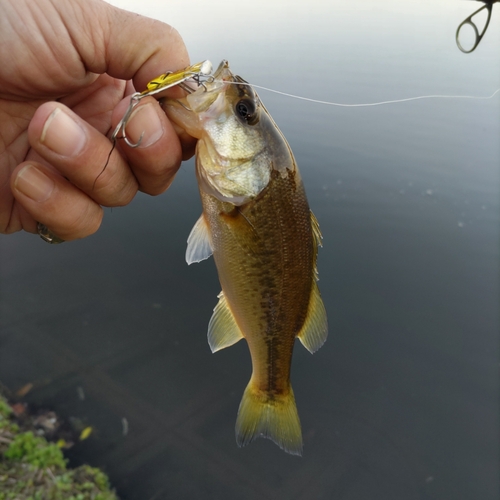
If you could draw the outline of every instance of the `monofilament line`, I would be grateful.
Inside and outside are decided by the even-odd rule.
[[[370,103],[350,104],[339,103],[314,99],[296,95],[272,89],[254,84],[237,82],[230,82],[239,85],[247,85],[291,98],[302,100],[314,103],[340,107],[369,107],[406,102],[427,99],[464,99],[487,100],[492,99],[496,94],[500,92],[500,88],[495,91],[489,96],[452,95],[428,95],[412,97],[400,99],[383,101]]]

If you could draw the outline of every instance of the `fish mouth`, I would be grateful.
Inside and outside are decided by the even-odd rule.
[[[183,83],[182,88],[188,94],[184,97],[175,99],[169,98],[164,98],[160,100],[161,106],[171,121],[190,135],[198,139],[202,138],[203,130],[203,122],[221,113],[226,105],[224,101],[224,97],[227,90],[236,79],[229,69],[229,65],[227,61],[223,60],[213,75],[208,78],[205,82],[198,82],[198,87],[193,89],[192,84]]]
[[[208,113],[212,116],[216,116],[222,109],[224,105],[224,95],[232,83],[237,81],[235,77],[229,69],[229,63],[224,59],[212,76],[205,82],[200,83],[198,88],[187,96],[185,100],[190,110],[196,113]]]

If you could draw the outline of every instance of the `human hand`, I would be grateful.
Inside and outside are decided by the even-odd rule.
[[[118,9],[100,0],[0,0],[0,156],[0,233],[11,233],[23,229],[36,234],[38,220],[63,240],[83,238],[98,230],[103,215],[102,206],[121,206],[130,202],[138,190],[154,195],[161,193],[170,185],[182,159],[192,155],[194,141],[183,136],[181,140],[156,101],[150,97],[141,100],[127,126],[127,135],[133,143],[144,133],[140,146],[134,149],[119,141],[103,172],[112,145],[106,136],[116,125],[125,112],[134,87],[142,91],[151,79],[168,70],[176,70],[189,65],[188,53],[179,34],[166,24]]]

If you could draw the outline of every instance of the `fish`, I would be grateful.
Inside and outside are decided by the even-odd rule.
[[[185,97],[179,99],[163,98],[162,106],[171,121],[196,139],[196,173],[202,205],[202,213],[189,235],[186,256],[187,264],[203,261],[213,254],[222,290],[208,326],[208,342],[213,353],[228,347],[244,338],[248,345],[252,362],[252,373],[238,409],[235,430],[237,444],[242,447],[259,437],[270,439],[288,454],[301,455],[303,447],[301,426],[290,378],[292,355],[296,337],[313,354],[326,341],[328,329],[326,312],[317,284],[318,276],[316,264],[318,249],[322,241],[319,225],[308,204],[302,180],[290,146],[253,88],[244,80],[231,72],[228,61],[223,61],[212,77]]]

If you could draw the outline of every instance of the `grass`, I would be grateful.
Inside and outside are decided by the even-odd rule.
[[[107,476],[99,469],[84,465],[74,469],[67,469],[67,462],[57,444],[48,442],[44,437],[38,436],[31,431],[21,432],[16,422],[11,408],[6,399],[0,394],[0,500],[118,500],[116,494],[111,490]]]

